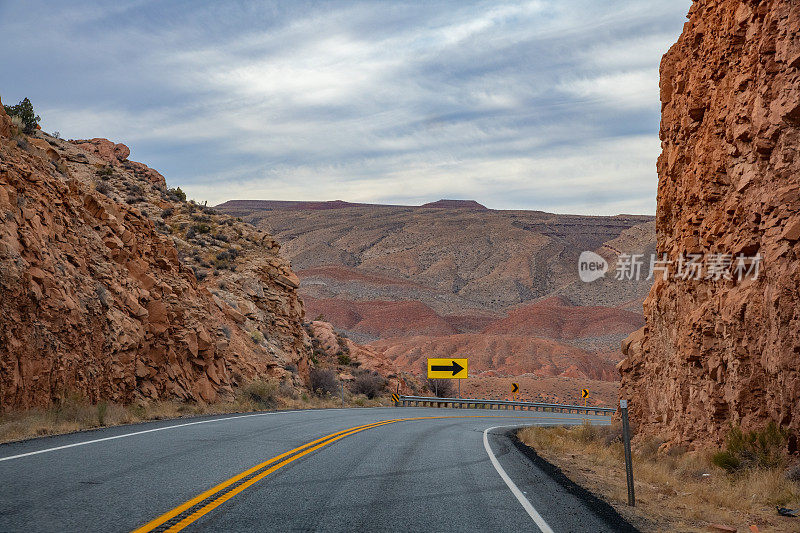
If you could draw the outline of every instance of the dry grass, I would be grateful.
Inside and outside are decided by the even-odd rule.
[[[342,407],[341,397],[328,395],[298,394],[295,390],[270,381],[256,381],[239,388],[236,392],[234,401],[206,404],[175,401],[159,401],[126,406],[105,402],[93,404],[75,395],[68,396],[59,405],[46,409],[34,409],[0,414],[0,443],[36,437],[69,433],[83,430],[149,421],[205,415],[285,409],[313,409]],[[345,407],[372,407],[392,404],[389,399],[380,397],[371,399],[345,391]]]
[[[642,531],[709,531],[710,524],[722,524],[735,527],[740,531],[750,531],[750,525],[757,525],[760,531],[800,531],[800,518],[778,517],[775,507],[779,505],[794,508],[800,507],[800,485],[786,478],[783,468],[750,468],[735,474],[729,474],[711,462],[712,452],[690,452],[677,448],[667,451],[659,449],[664,440],[649,438],[635,442],[633,461],[637,507],[628,507],[623,454],[619,427],[600,427],[582,426],[574,428],[525,428],[519,432],[519,438],[547,460],[561,468],[565,475],[607,501],[624,517]]]

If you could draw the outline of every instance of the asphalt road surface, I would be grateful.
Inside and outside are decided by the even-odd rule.
[[[0,445],[0,531],[10,531],[349,531],[456,532],[479,531],[610,531],[614,529],[581,500],[538,469],[506,436],[512,425],[581,424],[583,415],[554,413],[422,408],[371,408],[292,411],[173,420],[104,429]],[[596,423],[607,423],[608,418],[589,416]]]

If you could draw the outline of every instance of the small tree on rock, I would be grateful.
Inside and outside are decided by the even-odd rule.
[[[26,97],[15,106],[4,106],[6,113],[10,116],[17,116],[22,120],[23,132],[30,134],[34,132],[37,128],[40,120],[39,116],[35,114],[31,101]]]

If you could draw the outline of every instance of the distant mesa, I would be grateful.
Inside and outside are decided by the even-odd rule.
[[[436,208],[459,209],[464,209],[487,210],[487,207],[473,200],[463,200],[442,199],[421,205],[422,208]]]
[[[488,208],[474,200],[463,200],[441,199],[437,201],[426,203],[420,206],[414,206],[383,204],[357,203],[339,200],[323,201],[289,201],[267,200],[230,200],[214,207],[225,213],[239,216],[251,214],[260,211],[284,211],[309,210],[313,211],[338,209],[354,207],[391,208],[432,208],[455,209],[489,210]]]

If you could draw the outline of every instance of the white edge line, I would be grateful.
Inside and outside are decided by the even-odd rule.
[[[488,431],[503,427],[518,427],[518,425],[512,426],[495,426],[485,429],[483,433],[483,444],[492,464],[503,480],[542,533],[554,533],[550,527],[508,475],[500,464],[490,447],[488,440]]]
[[[197,421],[156,428],[118,435],[96,439],[69,444],[0,458],[0,462],[26,457],[34,455],[56,451],[64,449],[123,438],[161,431],[183,427],[242,418],[273,415],[288,413],[301,412],[306,410],[296,411],[277,411],[262,413],[256,413]]]

